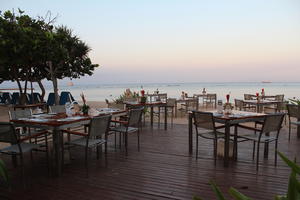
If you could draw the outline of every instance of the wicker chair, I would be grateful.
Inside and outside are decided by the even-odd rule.
[[[0,122],[0,142],[6,143],[10,143],[12,145],[0,149],[0,153],[8,155],[11,155],[15,161],[16,156],[20,156],[21,172],[21,176],[23,183],[23,184],[25,188],[24,173],[24,164],[23,157],[24,153],[32,153],[32,151],[38,149],[42,146],[40,144],[28,143],[22,142],[25,140],[20,139],[20,138],[16,131],[14,124],[9,122]],[[45,134],[45,139],[47,162],[48,164],[48,148],[47,137]],[[31,155],[31,160],[32,158],[32,154]]]
[[[123,134],[125,140],[125,144],[126,156],[128,153],[128,134],[130,134],[136,132],[137,132],[138,144],[138,152],[140,149],[140,131],[141,121],[142,115],[144,108],[139,108],[137,109],[131,109],[129,112],[127,121],[123,121],[111,120],[114,122],[119,124],[118,126],[114,127],[111,128],[111,131],[116,133],[120,133],[120,140],[121,138],[121,134]]]
[[[290,141],[291,127],[292,125],[296,125],[299,129],[300,123],[300,121],[291,121],[291,118],[296,118],[297,120],[300,119],[300,107],[299,105],[287,104],[288,115],[289,123],[289,139]]]
[[[217,143],[219,139],[224,138],[224,133],[217,131],[218,127],[215,126],[215,123],[214,118],[212,113],[208,112],[194,111],[193,114],[193,122],[195,127],[196,133],[196,159],[198,159],[198,151],[199,137],[201,137],[205,139],[213,140],[214,144],[214,161],[216,165],[217,151]]]
[[[66,110],[65,105],[51,105],[53,106],[49,106],[49,111],[52,113],[66,113]]]
[[[205,105],[207,109],[208,105],[212,104],[211,105],[215,108],[216,108],[217,102],[217,94],[207,94],[207,95],[203,97],[203,105]]]
[[[100,152],[99,146],[105,145],[105,162],[107,166],[107,137],[108,135],[111,118],[111,116],[101,116],[99,117],[95,117],[91,119],[89,127],[89,130],[87,134],[85,133],[78,132],[77,135],[79,135],[84,136],[74,140],[71,140],[68,144],[72,145],[85,147],[85,164],[87,176],[88,178],[88,150],[96,147],[97,159],[99,159],[99,150]],[[104,135],[104,139],[102,138]]]
[[[259,134],[244,135],[243,138],[253,141],[253,160],[255,156],[255,147],[257,142],[256,159],[256,169],[258,172],[259,162],[259,157],[260,143],[266,143],[275,142],[275,167],[277,164],[277,155],[278,139],[280,131],[282,127],[282,125],[283,119],[285,114],[281,113],[278,113],[274,114],[270,114],[265,116],[262,128],[259,130]],[[276,135],[271,135],[274,131]]]

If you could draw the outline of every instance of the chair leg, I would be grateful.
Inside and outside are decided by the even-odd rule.
[[[88,170],[89,172],[88,167],[88,147],[86,147],[85,150],[85,161],[86,175],[87,179],[89,176]]]
[[[20,158],[21,172],[21,176],[22,180],[23,188],[26,188],[25,179],[24,164],[23,158],[23,154],[20,154]]]
[[[106,140],[104,148],[106,149],[104,151],[105,155],[105,167],[107,167],[107,140]]]
[[[128,134],[127,133],[123,133],[125,134],[125,145],[126,157],[128,154]]]
[[[138,139],[138,151],[140,151],[140,133],[139,128],[137,133]]]
[[[259,149],[260,145],[260,143],[258,140],[257,149],[257,156],[256,167],[256,171],[258,171],[259,165],[259,151],[260,147]]]
[[[173,127],[174,114],[174,108],[172,108],[171,119],[171,124]]]
[[[289,131],[288,140],[290,141],[291,128],[291,125],[289,120]]]
[[[114,143],[115,151],[116,151],[117,146],[116,142],[117,144],[117,133],[115,131],[114,135],[114,139],[115,139]]]
[[[254,160],[255,156],[255,149],[256,143],[257,142],[253,141],[253,147],[252,160]]]
[[[198,140],[198,135],[196,135],[196,161],[198,158],[198,146],[199,140],[198,142],[199,138]]]
[[[216,167],[217,155],[217,140],[214,140],[214,164]]]
[[[276,140],[275,145],[275,166],[277,166],[277,152],[278,144],[278,140]]]

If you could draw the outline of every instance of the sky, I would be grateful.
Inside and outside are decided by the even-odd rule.
[[[79,83],[90,82],[102,84],[119,83],[134,83],[219,82],[294,81],[300,81],[300,0],[294,0],[179,0],[106,0],[50,0],[0,0],[0,10],[5,11],[19,8],[32,17],[45,16],[47,11],[51,11],[52,16],[57,16],[56,25],[65,25],[73,30],[73,33],[77,35],[91,47],[90,57],[93,62],[100,65],[92,77],[85,77],[75,81]]]

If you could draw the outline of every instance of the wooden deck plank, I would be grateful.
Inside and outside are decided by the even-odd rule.
[[[278,166],[274,167],[274,146],[270,146],[270,154],[267,160],[261,155],[261,163],[258,174],[255,169],[255,163],[252,159],[252,143],[248,142],[239,144],[239,157],[238,162],[230,162],[229,168],[224,168],[222,160],[218,160],[216,167],[212,158],[212,142],[200,141],[199,156],[198,160],[188,155],[188,130],[187,125],[175,125],[166,131],[156,126],[143,128],[141,135],[141,152],[137,151],[136,135],[129,136],[129,156],[125,155],[124,149],[114,151],[112,142],[109,144],[108,165],[106,169],[103,160],[96,160],[94,154],[90,160],[89,178],[86,178],[83,153],[82,149],[76,147],[70,150],[73,158],[70,164],[65,165],[62,177],[56,178],[48,178],[44,155],[40,153],[34,154],[34,165],[30,166],[29,156],[25,157],[26,161],[26,176],[30,178],[31,185],[27,189],[23,190],[18,177],[19,173],[11,166],[9,157],[3,157],[8,166],[14,184],[11,192],[0,189],[1,194],[5,194],[12,199],[76,199],[180,199],[192,199],[193,195],[198,195],[206,199],[216,199],[208,183],[212,180],[217,183],[224,192],[233,186],[254,199],[273,199],[275,194],[283,194],[286,190],[290,170],[279,158]],[[279,150],[291,158],[295,157],[299,159],[300,142],[293,133],[292,140],[288,142],[286,129],[284,128],[279,145]]]

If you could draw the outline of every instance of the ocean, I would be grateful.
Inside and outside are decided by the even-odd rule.
[[[194,94],[201,94],[204,87],[208,93],[216,93],[218,99],[225,100],[226,94],[230,94],[232,103],[236,97],[238,99],[243,99],[243,96],[245,93],[250,94],[254,94],[261,91],[263,87],[266,95],[270,95],[285,94],[285,99],[292,98],[300,98],[300,82],[274,82],[270,83],[256,82],[210,82],[188,83],[160,83],[118,84],[78,84],[77,85],[75,81],[73,86],[67,86],[67,84],[60,84],[60,91],[69,91],[72,93],[76,100],[80,100],[80,95],[83,91],[88,101],[104,101],[105,99],[112,100],[117,97],[121,94],[128,88],[132,91],[138,92],[143,88],[146,93],[152,93],[158,89],[160,93],[167,93],[169,97],[175,98],[179,98],[182,91],[186,92],[190,97]],[[46,86],[47,92],[52,90],[50,86]],[[38,88],[36,85],[35,87],[37,90]]]

